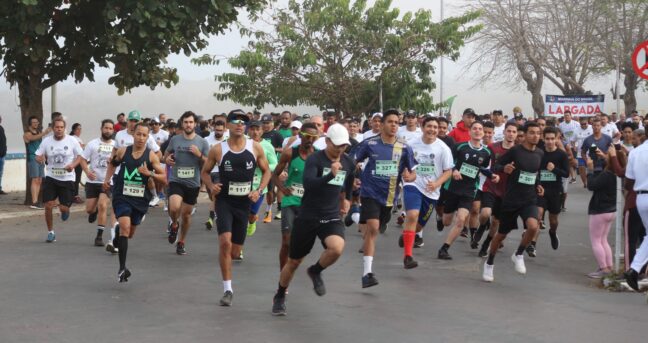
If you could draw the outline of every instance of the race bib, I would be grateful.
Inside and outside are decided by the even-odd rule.
[[[520,171],[520,176],[519,174],[518,182],[523,184],[530,185],[535,185],[537,173],[531,173],[523,171]]]
[[[327,183],[329,184],[337,186],[342,186],[344,183],[346,175],[346,171],[342,170],[338,170],[338,171],[335,177]],[[323,171],[323,175],[326,175],[330,173],[331,169],[329,168],[324,168]]]
[[[419,164],[416,170],[418,175],[425,176],[432,176],[436,175],[436,170],[434,165],[426,163],[421,163],[423,164]]]
[[[304,188],[302,184],[292,184],[290,190],[291,188],[292,195],[302,198],[304,194]]]
[[[566,134],[564,135],[568,138],[571,138],[573,136],[574,132],[572,131],[568,131],[564,133]]]
[[[58,177],[66,176],[67,172],[64,168],[51,168],[51,172],[52,176],[60,176]]]
[[[244,196],[248,195],[251,191],[251,182],[229,182],[228,194],[234,196]]]
[[[540,175],[540,181],[556,181],[557,179],[556,175],[550,171],[546,170],[541,170]]]
[[[109,145],[101,144],[100,143],[98,150],[98,152],[103,153],[112,153],[113,147]]]
[[[479,168],[475,166],[465,163],[463,163],[460,169],[460,174],[464,175],[470,178],[476,178],[476,177],[479,172]]]
[[[124,182],[123,191],[123,195],[140,198],[143,198],[145,193],[145,186],[142,184],[138,183]]]
[[[375,172],[377,176],[390,177],[398,175],[398,162],[391,160],[376,160],[375,167]]]
[[[192,167],[178,167],[177,169],[176,167],[178,179],[179,178],[184,178],[182,179],[190,178],[194,178],[195,173],[195,169]]]

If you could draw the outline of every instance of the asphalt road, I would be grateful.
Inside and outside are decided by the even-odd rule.
[[[43,215],[0,221],[0,342],[363,342],[642,342],[646,340],[645,327],[648,307],[642,295],[634,293],[612,293],[597,287],[584,275],[596,269],[588,239],[586,209],[589,194],[581,188],[572,187],[567,212],[561,216],[561,250],[551,251],[546,233],[541,236],[537,259],[526,258],[528,274],[524,276],[516,274],[509,258],[519,240],[519,233],[513,232],[495,261],[495,283],[482,283],[480,269],[483,262],[461,237],[451,249],[454,261],[437,261],[436,253],[443,240],[432,226],[425,229],[425,247],[414,251],[420,267],[412,270],[402,269],[402,251],[396,244],[400,229],[393,225],[379,238],[373,267],[381,285],[367,289],[361,289],[362,257],[357,252],[362,239],[354,226],[347,231],[347,243],[343,257],[323,274],[328,292],[324,297],[316,297],[303,267],[289,288],[287,317],[271,317],[270,310],[278,279],[279,222],[260,224],[255,235],[246,242],[243,262],[235,264],[233,272],[234,301],[231,309],[217,306],[222,293],[216,231],[205,231],[206,204],[200,205],[186,243],[188,255],[180,257],[166,240],[165,215],[161,208],[152,209],[129,246],[128,264],[133,273],[129,283],[117,284],[118,259],[92,244],[96,227],[88,224],[85,215],[76,214],[64,225],[56,217],[57,243],[45,244],[46,233]],[[305,266],[313,264],[322,248],[318,243],[312,254],[306,258]]]

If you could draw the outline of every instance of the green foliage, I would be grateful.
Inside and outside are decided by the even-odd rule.
[[[3,62],[4,74],[10,84],[22,86],[31,83],[44,89],[57,82],[73,77],[77,83],[85,79],[93,81],[95,68],[113,66],[114,74],[109,80],[121,93],[138,86],[145,85],[153,88],[160,84],[169,87],[179,81],[176,69],[164,66],[167,56],[173,53],[183,53],[188,55],[205,47],[207,36],[221,33],[237,18],[239,9],[244,7],[252,12],[259,11],[268,0],[57,0],[2,0],[0,4],[0,30],[3,38],[0,42],[0,56]]]
[[[379,85],[382,81],[385,107],[413,108],[423,112],[435,108],[430,92],[436,87],[432,79],[434,61],[441,56],[456,60],[465,41],[481,28],[469,24],[478,17],[478,12],[471,12],[436,23],[432,22],[432,12],[424,10],[402,14],[397,8],[391,8],[391,0],[378,0],[369,8],[366,0],[306,0],[301,3],[291,0],[287,8],[277,10],[263,21],[274,23],[272,32],[243,28],[240,33],[250,37],[249,48],[229,60],[230,65],[240,72],[217,75],[221,91],[215,95],[220,99],[229,99],[248,105],[260,107],[266,104],[281,105],[308,104],[337,109],[347,113],[367,112],[378,107]]]

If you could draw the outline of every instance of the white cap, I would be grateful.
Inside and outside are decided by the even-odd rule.
[[[374,114],[373,112],[372,118],[377,117],[381,117],[382,119],[383,115],[381,112],[375,112]]]
[[[160,123],[159,119],[157,118],[159,117],[154,117],[150,120],[155,123]]]
[[[338,145],[337,146],[345,144],[350,145],[349,138],[349,134],[347,129],[342,125],[337,123],[330,126],[327,131],[326,137],[330,139],[334,145]]]
[[[302,125],[303,124],[299,121],[296,120],[291,122],[290,127],[293,128],[301,129]]]

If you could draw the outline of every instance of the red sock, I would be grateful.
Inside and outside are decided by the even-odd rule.
[[[407,256],[412,256],[412,251],[415,238],[415,233],[416,232],[412,231],[403,230],[404,255]]]

